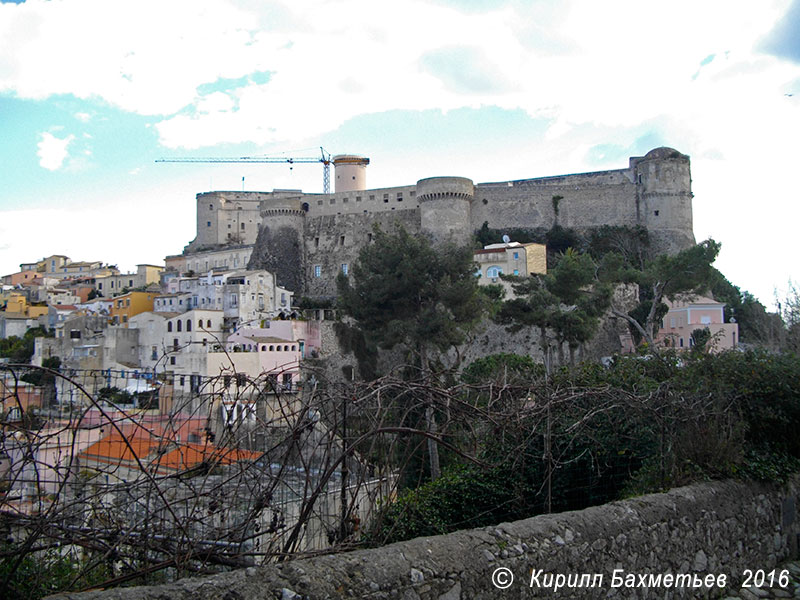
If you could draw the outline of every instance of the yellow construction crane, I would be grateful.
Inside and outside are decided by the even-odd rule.
[[[323,193],[327,194],[330,193],[330,173],[331,155],[320,146],[321,157],[303,157],[297,158],[287,157],[249,156],[236,158],[214,157],[160,158],[156,160],[157,163],[163,162],[180,163],[287,163],[291,165],[298,163],[313,163],[320,162],[323,166]]]

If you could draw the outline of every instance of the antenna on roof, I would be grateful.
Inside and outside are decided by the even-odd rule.
[[[502,237],[503,242],[507,244],[511,241],[509,236],[506,234],[505,233]]]

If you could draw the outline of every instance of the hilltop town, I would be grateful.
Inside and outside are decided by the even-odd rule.
[[[221,568],[249,566],[278,556],[354,545],[380,529],[374,521],[398,496],[397,489],[413,489],[424,478],[439,478],[437,439],[448,452],[474,435],[473,447],[495,439],[480,421],[494,409],[493,426],[511,429],[524,414],[548,426],[532,383],[518,391],[520,372],[546,386],[547,406],[564,390],[550,390],[553,353],[569,349],[570,361],[634,353],[637,333],[613,313],[635,309],[639,291],[623,284],[598,299],[596,314],[577,300],[562,314],[581,315],[581,333],[557,335],[549,348],[545,328],[512,328],[483,319],[456,350],[412,364],[402,344],[393,344],[384,378],[371,381],[363,355],[379,355],[377,347],[365,345],[364,333],[347,327],[357,318],[338,297],[365,248],[379,247],[388,231],[423,240],[435,258],[455,247],[467,248],[469,277],[497,307],[498,298],[513,299],[527,283],[546,276],[564,255],[552,232],[591,238],[599,234],[646,235],[652,256],[680,256],[694,249],[690,158],[670,148],[657,148],[618,170],[479,184],[462,177],[437,177],[394,188],[369,189],[366,184],[367,158],[351,155],[334,156],[336,190],[331,193],[214,191],[197,194],[197,234],[181,253],[166,257],[163,265],[141,264],[130,274],[102,261],[53,255],[29,262],[2,278],[0,333],[4,354],[0,381],[3,446],[0,456],[0,509],[4,536],[15,543],[41,534],[30,525],[41,515],[50,515],[47,536],[103,566],[98,581],[124,581],[159,564],[174,578],[196,562]],[[723,302],[707,294],[667,299],[650,342],[661,348],[714,353],[740,347],[739,328]],[[464,381],[476,389],[453,391],[428,375],[454,357]],[[613,468],[628,474],[643,464],[640,456],[621,453]],[[428,438],[428,449],[401,440],[408,431]],[[423,373],[411,388],[397,365]],[[550,462],[540,475],[550,482],[556,458],[536,450]],[[617,477],[598,497],[607,500],[623,484]],[[538,506],[551,510],[555,501],[550,489]],[[702,246],[713,261],[714,245]]]

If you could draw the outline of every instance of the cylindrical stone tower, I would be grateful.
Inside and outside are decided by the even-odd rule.
[[[250,269],[265,269],[274,273],[279,286],[287,288],[299,295],[304,292],[305,254],[305,212],[301,197],[296,197],[272,199],[262,205],[261,213],[262,221],[248,267]]]
[[[366,190],[366,168],[369,163],[369,158],[357,155],[338,155],[331,158],[334,165],[335,192],[345,192]]]
[[[693,231],[691,178],[689,157],[671,148],[661,147],[648,152],[644,157],[633,159],[638,193],[638,211],[639,223],[647,228],[657,249],[663,252],[674,253],[695,243]]]
[[[471,179],[460,177],[435,177],[418,181],[416,187],[416,196],[420,209],[421,228],[437,242],[446,241],[452,241],[458,244],[468,244],[472,235],[471,224],[471,205],[474,195],[474,185]]]

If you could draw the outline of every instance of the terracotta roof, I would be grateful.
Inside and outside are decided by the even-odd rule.
[[[136,435],[128,436],[127,441],[120,433],[115,432],[95,443],[85,450],[83,454],[99,461],[114,464],[124,461],[133,462],[137,459],[143,460],[160,444],[156,439],[148,436],[140,436]]]
[[[217,447],[212,445],[196,444],[191,443],[178,445],[175,449],[165,454],[159,459],[157,464],[161,468],[173,470],[182,470],[192,468],[204,462],[214,465],[228,465],[243,460],[255,460],[260,457],[261,453],[244,450]]]

